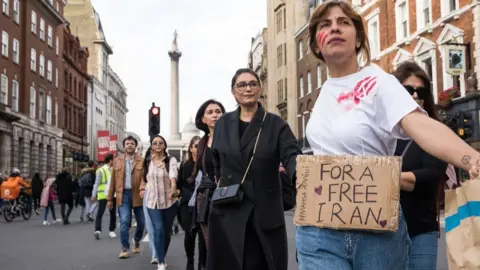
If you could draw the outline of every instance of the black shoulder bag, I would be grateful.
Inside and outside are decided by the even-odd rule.
[[[245,172],[242,180],[240,184],[234,184],[222,187],[219,187],[220,183],[220,178],[217,185],[217,189],[213,193],[211,200],[213,204],[218,205],[222,205],[238,203],[243,200],[243,191],[241,187],[245,180],[255,155],[256,149],[260,136],[267,113],[266,110],[264,116],[262,120],[262,125],[259,130],[255,143],[252,156],[251,157],[249,163]]]

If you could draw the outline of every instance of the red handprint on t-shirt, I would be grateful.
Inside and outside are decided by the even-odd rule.
[[[360,103],[360,100],[369,95],[375,86],[377,77],[375,76],[367,76],[361,80],[356,83],[353,90],[348,92],[341,93],[337,98],[337,102],[340,104],[344,101],[353,101],[353,104],[351,104],[347,105],[346,109],[349,110]]]

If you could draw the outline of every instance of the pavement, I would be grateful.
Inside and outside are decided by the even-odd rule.
[[[72,224],[65,226],[59,223],[46,226],[42,225],[43,210],[40,216],[32,216],[31,220],[25,221],[20,217],[7,224],[0,215],[0,268],[14,270],[111,270],[134,269],[156,269],[156,266],[150,265],[151,253],[148,247],[148,243],[142,243],[142,252],[126,260],[117,259],[120,249],[119,238],[110,239],[105,231],[100,240],[95,240],[93,236],[93,223],[88,222],[80,223],[79,218],[79,210],[75,208],[70,219]],[[166,258],[169,270],[176,270],[185,269],[186,257],[183,248],[183,232],[172,236],[172,241]],[[295,260],[295,227],[292,220],[292,213],[287,213],[286,218],[289,246],[289,270],[299,269]],[[444,233],[440,239],[438,270],[447,270],[444,242]],[[108,213],[103,220],[103,228],[108,229]],[[59,209],[57,208],[56,213],[59,217]]]

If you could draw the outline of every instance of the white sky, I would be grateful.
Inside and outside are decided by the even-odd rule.
[[[137,133],[145,141],[148,137],[148,110],[153,102],[161,107],[161,134],[168,138],[170,134],[170,63],[168,52],[171,47],[174,29],[178,31],[178,44],[182,54],[180,61],[180,132],[189,119],[193,118],[199,106],[210,97],[223,103],[228,111],[235,109],[235,103],[230,91],[230,81],[236,69],[247,66],[251,40],[267,23],[266,1],[262,0],[139,0],[132,1],[122,0],[92,0],[94,6],[100,16],[107,41],[113,49],[114,54],[110,56],[110,65],[121,78],[127,88],[128,99],[127,130]]]

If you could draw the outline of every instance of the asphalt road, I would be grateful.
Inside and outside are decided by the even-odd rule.
[[[110,239],[104,234],[101,240],[95,240],[93,236],[93,223],[79,223],[79,211],[74,210],[71,219],[72,224],[67,226],[58,223],[47,226],[42,226],[42,216],[34,216],[28,221],[18,218],[11,223],[6,223],[0,215],[0,268],[12,270],[95,270],[148,269],[157,269],[150,262],[150,252],[148,248],[148,243],[142,243],[142,252],[126,260],[119,260],[118,255],[120,248],[119,238]],[[183,249],[183,232],[173,236],[167,257],[168,269],[173,270],[185,269],[186,258]],[[292,222],[292,215],[286,214],[289,245],[289,269],[294,270],[298,269],[295,259],[295,228]],[[439,262],[437,270],[447,270],[444,244],[439,246]],[[108,215],[104,219],[104,229],[108,228]],[[444,243],[444,236],[439,241]],[[59,209],[56,210],[57,216],[59,216]]]

